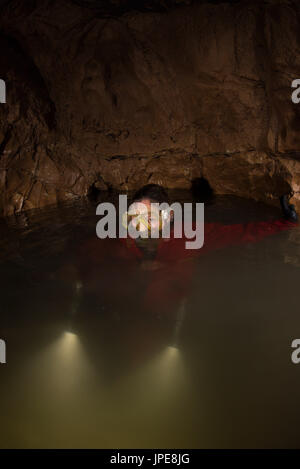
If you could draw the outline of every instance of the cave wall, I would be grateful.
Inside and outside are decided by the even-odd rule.
[[[294,201],[300,207],[300,106],[291,102],[291,82],[300,76],[300,5],[295,1],[266,1],[210,3],[182,1],[162,9],[148,10],[127,9],[123,0],[121,11],[101,10],[81,5],[87,3],[64,0],[23,2],[14,0],[3,6],[0,19],[0,77],[7,83],[7,103],[0,106],[0,214],[6,215],[23,210],[39,207],[87,194],[92,187],[99,189],[135,189],[148,182],[161,183],[170,188],[189,188],[193,178],[205,177],[217,193],[241,195],[273,203],[281,193],[291,190],[295,192]]]

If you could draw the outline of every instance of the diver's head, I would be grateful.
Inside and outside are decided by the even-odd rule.
[[[162,203],[169,203],[169,199],[166,191],[163,187],[163,186],[156,184],[147,184],[138,190],[134,195],[132,202],[137,202],[148,201],[161,204]]]
[[[137,229],[142,232],[151,230],[161,232],[164,225],[170,222],[172,215],[168,210],[163,210],[164,204],[169,204],[169,199],[166,190],[161,186],[157,184],[148,184],[139,189],[133,196],[129,211],[129,214],[134,215],[139,214],[133,221],[137,225]]]

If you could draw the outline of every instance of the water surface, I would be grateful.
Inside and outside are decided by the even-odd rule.
[[[93,275],[94,285],[99,284],[99,292],[87,294],[79,301],[78,290],[83,293],[68,267],[78,262],[78,254],[88,239],[95,236],[95,204],[83,199],[77,202],[18,215],[1,221],[0,262],[1,297],[0,336],[7,343],[7,364],[0,367],[0,448],[70,447],[129,448],[299,447],[300,408],[298,403],[300,388],[300,367],[291,363],[291,341],[300,337],[299,298],[300,228],[271,236],[258,243],[245,244],[211,252],[197,259],[194,273],[184,300],[165,313],[164,308],[148,309],[143,302],[143,295],[152,273],[106,256]],[[206,220],[228,224],[275,219],[281,215],[279,209],[233,197],[219,197],[204,209]],[[188,201],[189,194],[181,193],[175,199]]]

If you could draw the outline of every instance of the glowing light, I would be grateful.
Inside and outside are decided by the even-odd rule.
[[[168,346],[167,348],[167,352],[169,356],[174,356],[178,354],[179,354],[179,348],[175,346]]]
[[[30,376],[32,380],[37,379],[47,389],[47,393],[51,391],[53,396],[63,396],[71,390],[77,388],[79,393],[80,388],[79,384],[90,376],[94,374],[94,371],[82,345],[79,336],[70,330],[65,330],[54,342],[41,351],[35,358],[31,360],[27,367],[26,374]]]
[[[63,339],[67,342],[71,343],[76,341],[77,339],[78,341],[78,338],[76,334],[72,332],[68,331],[66,331],[63,335]]]

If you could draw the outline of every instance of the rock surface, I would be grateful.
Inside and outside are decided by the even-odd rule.
[[[123,0],[103,2],[62,0],[29,2],[12,0],[3,7],[0,20],[0,77],[7,82],[7,103],[0,106],[0,215],[6,215],[88,194],[91,189],[135,189],[148,182],[157,182],[172,188],[189,188],[194,178],[205,177],[216,193],[239,195],[273,203],[281,193],[295,191],[294,201],[300,210],[300,106],[291,102],[291,82],[300,76],[300,5],[295,1],[200,2],[185,0],[133,2]]]

